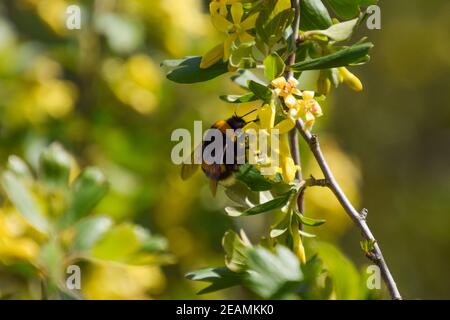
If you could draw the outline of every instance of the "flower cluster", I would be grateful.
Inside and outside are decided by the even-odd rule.
[[[274,100],[269,104],[264,104],[258,111],[258,122],[251,122],[244,127],[244,131],[251,129],[265,133],[268,137],[272,131],[276,129],[279,136],[279,150],[274,150],[279,158],[279,165],[276,171],[281,174],[284,180],[288,183],[292,182],[295,178],[296,173],[300,168],[294,161],[291,154],[288,137],[288,132],[295,128],[295,124],[297,119],[303,118],[307,127],[312,128],[316,118],[322,116],[322,110],[320,105],[314,98],[316,92],[310,91],[301,91],[298,87],[298,81],[293,78],[286,79],[285,77],[280,77],[273,80],[271,83],[275,96],[281,100],[286,110],[286,117],[275,124],[276,113],[276,104]],[[263,164],[266,165],[273,165],[273,159],[269,157]],[[254,161],[258,164],[262,161]]]
[[[296,172],[301,169],[295,164],[290,151],[288,139],[288,132],[292,130],[295,126],[295,121],[289,117],[275,124],[276,109],[274,103],[263,105],[258,111],[258,123],[254,122],[251,122],[244,127],[244,131],[255,130],[255,132],[264,133],[268,138],[275,129],[279,139],[279,144],[277,149],[273,149],[270,157],[262,159],[257,159],[253,161],[261,166],[271,166],[278,165],[274,168],[274,173],[280,173],[282,176],[284,181],[289,182],[294,181]],[[276,162],[272,160],[275,156],[280,160]]]
[[[232,46],[238,42],[239,44],[248,43],[254,41],[254,37],[247,32],[254,28],[258,14],[253,14],[244,18],[244,11],[243,4],[236,0],[218,0],[210,2],[210,9],[211,19],[213,24],[217,30],[226,34],[226,39],[223,44],[219,44],[206,54],[202,59],[200,67],[204,69],[208,68],[222,59],[225,63],[230,57]],[[226,6],[231,5],[230,10]],[[229,14],[231,18],[227,18]]]
[[[296,79],[292,78],[288,79],[288,80],[283,77],[279,77],[271,82],[275,92],[280,98],[282,98],[285,105],[288,109],[288,114],[290,118],[295,120],[304,117],[306,126],[311,128],[314,123],[316,118],[323,115],[320,104],[314,99],[315,93],[314,91],[300,91],[297,87],[299,83]]]

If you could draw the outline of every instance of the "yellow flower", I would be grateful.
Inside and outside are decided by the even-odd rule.
[[[279,154],[279,165],[272,162],[272,159],[266,159],[264,165],[276,166],[275,171],[281,173],[285,181],[289,183],[295,179],[295,174],[299,169],[295,164],[291,156],[287,133],[295,127],[295,120],[289,117],[281,121],[275,125],[275,106],[273,105],[266,104],[259,110],[258,115],[259,123],[252,122],[246,125],[243,130],[246,131],[252,129],[257,132],[261,130],[268,136],[270,135],[273,130],[278,130],[279,138],[279,150],[272,150]],[[256,163],[260,162],[257,158]]]
[[[291,117],[296,118],[303,116],[305,117],[305,125],[310,128],[314,123],[316,117],[320,117],[323,115],[322,110],[320,105],[314,98],[315,94],[314,91],[302,91],[302,100],[298,100],[298,102],[296,106],[290,109],[289,113]]]
[[[266,131],[269,135],[272,130],[278,130],[279,134],[283,134],[288,132],[295,127],[295,121],[290,118],[285,119],[275,125],[275,116],[276,114],[274,105],[265,104],[258,112],[258,120],[259,118],[258,124],[251,122],[246,125],[243,130],[245,131],[250,129],[254,129],[255,131],[262,130]]]
[[[210,9],[211,15],[215,14],[219,14],[223,16],[227,16],[228,12],[227,7],[227,5],[232,5],[232,4],[240,2],[240,0],[213,0],[210,4]]]
[[[160,295],[166,285],[166,280],[161,270],[158,266],[146,265],[129,265],[120,263],[100,262],[89,264],[85,272],[86,276],[83,279],[82,287],[83,293],[87,299],[94,300],[120,299],[127,300],[138,300],[151,298],[152,293]]]
[[[289,142],[287,133],[280,135],[280,170],[284,181],[288,183],[292,182],[295,178],[296,171],[300,169],[295,163],[291,156]]]
[[[293,78],[286,80],[283,76],[272,81],[272,85],[276,94],[283,98],[285,104],[289,109],[289,116],[294,120],[305,116],[305,126],[310,127],[314,124],[315,118],[323,115],[320,104],[314,99],[315,94],[314,91],[305,91],[301,92],[297,87],[298,81]],[[301,97],[303,99],[298,99],[297,97]]]
[[[2,208],[0,211],[0,264],[8,264],[12,262],[23,261],[34,262],[39,253],[39,244],[32,236],[32,230],[25,219],[17,212],[13,209],[9,208]]]
[[[295,78],[291,78],[287,81],[284,77],[280,77],[273,80],[271,83],[274,88],[275,93],[279,96],[283,98],[286,105],[290,108],[297,104],[297,99],[294,95],[302,96],[302,92],[297,88],[299,82]]]
[[[244,12],[243,5],[238,2],[231,5],[231,13],[232,21],[227,20],[224,16],[221,15],[216,12],[211,12],[212,22],[215,27],[220,31],[226,33],[228,37],[227,38],[224,43],[223,61],[225,62],[229,59],[232,45],[238,40],[242,43],[250,42],[254,40],[254,37],[250,35],[247,31],[255,27],[256,20],[259,14],[253,14],[243,21]],[[218,50],[216,48],[212,50]]]
[[[159,71],[154,62],[149,56],[141,54],[137,54],[130,57],[125,62],[119,59],[111,58],[104,61],[102,69],[103,76],[114,93],[121,102],[131,107],[138,112],[144,114],[149,114],[153,112],[158,105],[160,85],[160,76]]]
[[[344,67],[340,67],[339,69],[338,67],[339,75],[339,79],[341,83],[343,82],[349,86],[352,89],[357,92],[359,92],[363,90],[363,86],[361,82],[358,77],[351,73],[348,69]]]
[[[319,78],[317,81],[317,92],[323,95],[327,95],[330,93],[331,89],[331,82],[326,72],[322,70],[320,73]]]
[[[46,113],[55,118],[62,118],[73,110],[77,94],[77,89],[70,81],[62,81],[58,79],[50,79],[35,86],[32,91],[35,103],[34,108],[37,107],[41,110],[45,111]]]
[[[302,264],[306,264],[306,256],[305,251],[301,237],[299,231],[299,225],[297,219],[294,219],[292,229],[293,246],[293,250],[296,255]]]
[[[224,45],[221,43],[215,47],[203,56],[200,64],[200,68],[205,69],[206,69],[212,66],[218,62],[223,58],[224,54]]]
[[[284,77],[280,77],[275,79],[270,82],[275,89],[275,92],[280,96],[284,97],[285,98],[293,94],[300,95],[301,95],[301,91],[297,89],[298,84],[299,84],[297,80],[295,78],[291,78],[287,81]]]

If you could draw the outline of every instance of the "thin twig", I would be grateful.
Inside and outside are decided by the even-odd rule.
[[[302,179],[302,174],[300,168],[301,160],[300,158],[300,154],[298,146],[299,146],[299,142],[298,135],[295,129],[294,129],[289,132],[289,142],[291,153],[292,158],[294,162],[299,168],[296,172],[295,178],[299,181],[303,180]]]
[[[356,210],[347,197],[336,180],[328,164],[325,159],[319,144],[318,138],[316,135],[312,135],[305,127],[303,122],[300,118],[297,122],[297,128],[300,134],[308,144],[316,160],[319,165],[324,176],[327,181],[327,186],[335,195],[341,205],[356,225],[359,228],[364,239],[374,242],[374,246],[369,258],[374,263],[379,267],[383,278],[392,299],[398,300],[402,299],[392,275],[385,261],[380,248],[366,222],[367,210],[363,209],[361,213]]]
[[[326,179],[317,179],[313,176],[311,175],[309,179],[306,179],[305,183],[305,187],[311,187],[315,186],[324,187],[328,187],[328,180]]]
[[[295,63],[296,55],[296,53],[297,39],[299,35],[300,21],[300,0],[291,0],[291,6],[295,11],[293,24],[292,25],[293,33],[291,37],[291,48],[292,52],[291,53],[287,59],[287,66],[289,66]],[[291,71],[287,71],[286,76],[286,78],[289,78],[293,76],[293,72]]]
[[[293,33],[291,37],[291,46],[292,52],[288,57],[286,61],[287,67],[295,63],[296,55],[296,40],[299,34],[300,20],[300,0],[291,0],[291,7],[295,10],[294,20],[292,25]],[[289,134],[289,138],[291,153],[295,164],[300,167],[301,161],[299,149],[298,136],[296,131],[292,130]],[[286,80],[294,76],[293,72],[289,68],[286,72],[285,76]],[[296,174],[296,178],[300,181],[302,180],[302,175],[300,170],[297,170]]]
[[[300,0],[291,0],[291,6],[295,11],[293,24],[292,25],[293,33],[291,39],[291,45],[292,53],[288,57],[286,61],[287,66],[294,64],[296,59],[296,53],[297,39],[299,35],[300,21]],[[298,136],[296,131],[292,130],[289,134],[289,141],[291,153],[294,162],[299,168],[296,172],[296,176],[295,176],[298,181],[302,181],[302,174],[300,169],[301,165],[301,156],[300,156]],[[304,191],[299,194],[297,200],[297,204],[300,214],[304,214]],[[287,79],[293,77],[293,73],[290,69],[286,71],[285,78]],[[303,225],[300,222],[299,227],[300,231],[303,229]]]

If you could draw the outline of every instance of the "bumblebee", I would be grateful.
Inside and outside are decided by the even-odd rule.
[[[201,166],[202,170],[208,179],[209,179],[211,192],[215,196],[219,182],[223,182],[230,179],[235,171],[240,167],[236,158],[238,145],[237,147],[236,137],[227,137],[226,131],[230,129],[235,130],[242,129],[248,122],[242,118],[257,110],[254,110],[242,116],[237,116],[235,113],[231,118],[224,120],[219,120],[212,125],[210,129],[217,129],[222,133],[223,147],[220,157],[223,160],[219,163],[208,163],[204,161],[203,153],[208,146],[215,141],[205,141],[193,151],[191,158],[191,164],[182,164],[181,174],[181,178],[185,180],[191,177],[197,170],[199,166]],[[226,163],[227,155],[227,151],[234,147],[234,159],[233,163],[229,164]],[[202,161],[201,165],[197,164],[194,160],[194,155],[197,151],[197,149],[201,147]]]

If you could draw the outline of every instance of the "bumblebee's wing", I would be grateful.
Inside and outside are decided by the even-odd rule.
[[[190,161],[185,161],[182,165],[181,172],[181,176],[182,180],[186,180],[190,178],[198,169],[200,165],[201,161],[202,149],[202,144],[198,145],[190,155]]]
[[[247,158],[246,153],[245,151],[247,147],[245,142],[243,142],[239,139],[240,135],[236,135],[234,132],[231,136],[227,136],[225,145],[224,146],[224,159],[225,163],[235,165],[235,167],[237,167],[239,163],[240,164],[244,163]],[[230,163],[226,161],[230,160],[228,159],[228,155],[231,151],[233,155],[232,161],[234,161]]]

